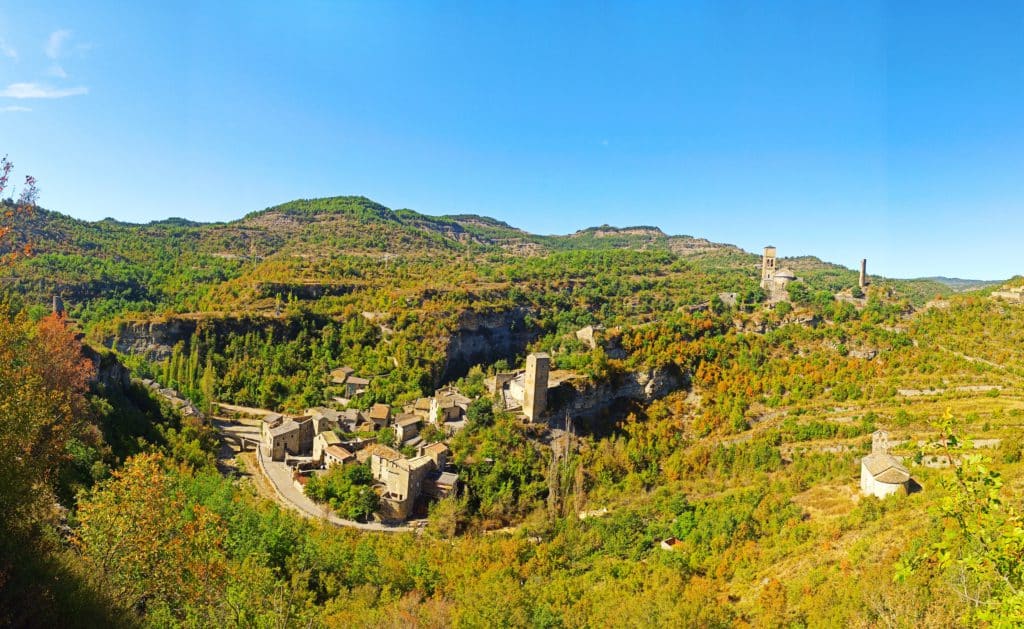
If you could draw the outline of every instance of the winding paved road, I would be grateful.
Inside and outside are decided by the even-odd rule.
[[[279,499],[279,503],[298,512],[305,517],[319,518],[327,521],[334,525],[370,531],[387,532],[410,532],[418,529],[415,527],[404,525],[391,525],[378,522],[363,523],[340,518],[327,507],[316,503],[299,491],[292,480],[291,469],[282,463],[271,461],[264,458],[262,447],[257,447],[256,457],[262,472],[272,485]]]
[[[393,525],[377,522],[364,523],[340,518],[327,507],[314,502],[298,489],[293,482],[291,469],[284,464],[264,458],[262,445],[255,447],[259,470],[272,487],[278,503],[282,506],[297,512],[304,517],[322,519],[334,525],[368,531],[389,532],[407,532],[416,531],[420,527],[404,524]],[[260,429],[250,425],[239,425],[215,420],[211,423],[226,440],[244,441],[259,444],[260,436]]]

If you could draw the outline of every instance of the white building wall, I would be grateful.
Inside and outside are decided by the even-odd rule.
[[[874,477],[868,470],[866,466],[862,464],[861,469],[861,480],[860,485],[862,493],[866,495],[871,495],[882,498],[898,493],[905,488],[905,484],[890,484],[877,481]]]

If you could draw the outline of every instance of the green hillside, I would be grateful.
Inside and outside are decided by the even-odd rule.
[[[328,373],[343,364],[374,378],[350,406],[409,403],[450,382],[483,401],[464,430],[447,441],[465,492],[434,504],[421,533],[369,533],[304,519],[271,503],[254,474],[217,471],[210,424],[193,423],[113,385],[67,392],[68,401],[23,395],[44,418],[76,409],[75,443],[35,477],[9,475],[11,488],[51,487],[71,515],[51,515],[42,507],[18,511],[17,535],[44,558],[27,568],[0,562],[12,585],[2,602],[43,595],[89,622],[110,623],[99,610],[118,609],[124,625],[431,626],[937,626],[984,624],[1019,612],[1019,506],[1024,484],[1020,430],[1024,409],[1024,306],[933,281],[875,278],[860,297],[856,272],[807,255],[782,261],[798,274],[787,301],[768,303],[759,284],[760,256],[691,236],[671,236],[654,227],[594,227],[564,236],[537,236],[484,216],[435,216],[389,209],[359,196],[288,202],[228,223],[202,224],[176,219],[135,226],[110,220],[88,223],[40,209],[9,246],[31,241],[35,254],[5,270],[5,342],[37,358],[22,366],[11,351],[5,391],[45,391],[53,346],[75,346],[74,330],[132,368],[208,408],[214,401],[295,413],[329,402],[338,392]],[[517,367],[531,351],[546,351],[569,384],[558,395],[609,399],[573,419],[572,434],[520,422],[486,403],[484,376]],[[860,463],[880,428],[911,474],[917,491],[881,500],[860,494]],[[45,314],[54,293],[63,297],[74,328],[58,333]],[[622,394],[665,374],[679,374],[665,391]],[[63,585],[42,585],[32,572],[61,575]],[[600,342],[589,345],[575,333],[595,325]],[[52,445],[54,431],[40,430],[38,439]]]

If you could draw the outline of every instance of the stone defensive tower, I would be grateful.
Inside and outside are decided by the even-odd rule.
[[[531,422],[535,421],[542,415],[546,408],[548,383],[550,367],[550,357],[545,353],[533,353],[527,356],[524,384],[523,411],[526,416]]]
[[[791,269],[777,266],[776,250],[775,246],[765,246],[762,260],[762,274],[760,286],[765,292],[769,303],[775,303],[788,299],[787,287],[789,283],[798,279]]]
[[[771,290],[772,286],[772,282],[775,276],[776,268],[776,248],[773,246],[765,246],[762,261],[762,268],[761,287],[766,290]]]
[[[868,282],[866,269],[867,261],[866,259],[862,259],[860,267],[859,284],[859,288],[864,289],[868,284]]]

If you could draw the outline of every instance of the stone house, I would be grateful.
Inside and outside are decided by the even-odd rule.
[[[345,397],[349,399],[365,391],[369,384],[369,380],[355,375],[354,369],[348,366],[345,366],[332,370],[330,374],[332,384],[343,386]]]
[[[443,443],[437,442],[417,448],[419,457],[431,459],[433,467],[423,480],[422,487],[423,494],[434,499],[442,499],[458,491],[459,479],[457,474],[446,471],[450,449]]]
[[[330,468],[339,465],[354,463],[356,459],[355,455],[341,445],[328,445],[325,449],[323,454],[325,467]]]
[[[445,443],[437,442],[418,447],[418,456],[426,456],[432,459],[435,465],[438,470],[443,470],[447,467],[448,457],[450,451]]]
[[[349,377],[354,373],[354,369],[348,366],[344,366],[339,368],[335,369],[330,372],[331,378],[331,383],[339,385],[344,385]]]
[[[270,454],[273,461],[283,461],[287,455],[298,456],[310,453],[313,447],[314,425],[312,418],[306,416],[295,418],[285,418],[278,414],[269,414],[264,419],[261,429],[261,439],[264,447]]]
[[[438,499],[442,499],[456,492],[458,488],[459,480],[458,475],[454,473],[435,470],[427,474],[423,480],[421,489],[423,494],[431,498]]]
[[[433,461],[428,457],[417,457],[413,459],[405,459],[391,460],[380,457],[376,470],[375,478],[385,485],[381,497],[381,511],[384,516],[391,519],[404,520],[411,514],[416,501],[421,494],[424,480],[429,473],[435,470]]]
[[[326,431],[318,434],[314,437],[313,443],[312,456],[314,460],[324,464],[324,453],[327,447],[334,445],[341,445],[342,441],[333,431]]]
[[[315,424],[309,416],[303,416],[292,419],[299,427],[299,454],[303,454],[310,453],[312,449],[313,441],[315,434]]]
[[[418,398],[413,405],[410,406],[407,411],[418,416],[425,421],[432,421],[431,413],[432,399],[424,397],[426,398]]]
[[[404,443],[413,439],[418,436],[420,423],[422,421],[420,417],[414,414],[408,414],[404,413],[399,415],[395,418],[394,427],[398,443]]]
[[[370,382],[368,379],[352,375],[348,378],[345,384],[345,393],[346,397],[351,398],[364,392],[368,386]]]
[[[314,428],[314,434],[319,434],[339,427],[341,414],[336,410],[325,407],[315,407],[306,410],[306,415],[312,419]]]
[[[387,426],[391,417],[391,410],[389,405],[378,403],[372,406],[366,416],[368,420],[374,424],[376,431]]]
[[[437,391],[431,400],[430,419],[433,423],[456,422],[462,420],[471,401],[468,397],[464,396],[453,386],[449,385]]]
[[[297,453],[299,448],[299,437],[297,424],[290,420],[286,420],[280,414],[270,414],[265,417],[261,427],[261,440],[264,447],[270,454],[272,459],[276,461],[284,460],[286,453]]]
[[[892,455],[882,452],[873,452],[861,460],[861,472],[860,485],[862,493],[880,498],[899,493],[907,493],[909,489],[911,478],[909,471]]]
[[[412,513],[417,500],[421,496],[442,497],[457,489],[458,475],[444,472],[443,465],[446,461],[447,447],[439,443],[421,448],[419,456],[408,460],[399,452],[389,447],[378,444],[369,445],[356,453],[355,457],[359,462],[368,463],[373,477],[380,485],[380,511],[385,518],[395,520],[406,520]]]
[[[366,421],[362,412],[356,409],[346,409],[338,413],[339,421],[339,429],[345,432],[355,432],[358,426]]]
[[[374,468],[374,457],[396,460],[402,458],[402,454],[390,447],[376,443],[371,443],[356,451],[356,454],[358,463],[369,463],[375,479],[378,475]]]

